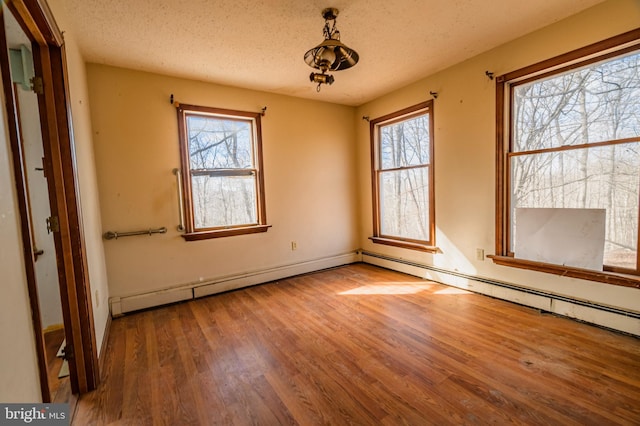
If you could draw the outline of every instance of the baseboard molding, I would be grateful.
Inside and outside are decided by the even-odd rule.
[[[361,261],[361,256],[359,252],[351,252],[344,254],[326,257],[238,274],[208,279],[197,283],[191,283],[157,291],[123,297],[113,297],[109,300],[111,315],[115,317],[131,312],[197,298],[254,285],[260,284],[302,274],[353,263]]]
[[[361,253],[363,262],[394,270],[474,292],[505,300],[574,319],[640,337],[640,313],[625,310],[578,299],[531,289],[513,284],[457,272],[365,251]]]
[[[64,324],[60,323],[61,324],[56,324],[50,325],[43,329],[43,332],[44,334],[64,329]]]

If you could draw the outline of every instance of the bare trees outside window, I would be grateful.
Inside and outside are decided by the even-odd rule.
[[[371,121],[372,151],[374,167],[373,173],[374,217],[374,232],[373,241],[405,247],[430,251],[434,245],[433,166],[433,102],[429,101]]]
[[[208,237],[231,235],[244,232],[237,231],[251,229],[247,232],[259,232],[252,228],[264,224],[264,213],[260,148],[260,114],[183,105],[179,105],[178,110],[183,171],[187,173],[184,180],[185,207],[187,220],[187,233],[209,232]]]
[[[498,212],[503,212],[504,240],[503,254],[513,252],[515,233],[515,208],[597,208],[606,210],[606,222],[604,256],[604,271],[640,274],[638,251],[640,196],[640,46],[636,43],[634,47],[626,46],[615,53],[608,49],[600,57],[591,54],[581,62],[575,61],[549,69],[540,68],[532,75],[506,75],[499,83],[506,105],[498,107],[507,119],[505,131],[509,136],[508,141],[499,139],[499,149],[503,150],[505,161],[499,167],[503,172],[505,198]]]

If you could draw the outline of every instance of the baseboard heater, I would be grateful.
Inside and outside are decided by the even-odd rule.
[[[284,265],[238,274],[208,279],[151,292],[119,297],[113,297],[109,299],[111,315],[115,317],[131,312],[188,300],[264,283],[302,274],[358,262],[361,260],[361,255],[356,251],[348,253],[336,255]]]
[[[557,314],[636,336],[640,336],[640,313],[626,310],[519,286],[514,284],[472,275],[366,251],[359,251],[270,268],[191,283],[148,293],[119,297],[112,297],[110,301],[111,315],[115,317],[131,312],[197,298],[329,268],[360,262],[367,263],[431,280],[455,287],[524,305],[546,312]]]
[[[459,272],[370,252],[362,251],[362,261],[371,264],[406,273],[477,293],[506,300],[548,312],[568,317],[637,336],[640,336],[640,312],[635,312],[537,290],[519,286],[514,284],[476,276]]]

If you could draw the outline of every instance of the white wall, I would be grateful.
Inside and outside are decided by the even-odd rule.
[[[3,90],[0,85],[0,96],[2,100],[2,114],[0,123],[0,193],[0,285],[2,292],[0,299],[0,334],[2,341],[0,348],[0,402],[37,402],[41,401],[34,333],[32,326],[24,263],[22,252],[23,248],[20,233],[19,218],[12,163]]]
[[[474,276],[485,277],[543,291],[633,311],[640,312],[640,290],[495,265],[488,259],[482,261],[476,260],[476,248],[484,249],[486,254],[494,254],[495,177],[495,83],[484,74],[488,70],[500,75],[566,52],[636,28],[640,22],[640,2],[633,0],[612,0],[473,58],[357,108],[356,118],[359,169],[359,201],[362,212],[360,226],[360,245],[367,251],[408,260]],[[436,244],[443,252],[439,254],[428,254],[371,243],[368,239],[372,230],[369,126],[367,122],[357,118],[365,115],[375,118],[428,99],[431,90],[439,93],[434,105],[435,127],[435,162]]]

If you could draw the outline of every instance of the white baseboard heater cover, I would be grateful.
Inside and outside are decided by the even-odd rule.
[[[364,251],[333,256],[240,274],[212,279],[197,283],[141,294],[123,297],[114,297],[110,299],[111,316],[118,316],[126,313],[206,296],[302,274],[358,262],[363,262],[442,283],[451,286],[501,299],[608,328],[629,334],[640,336],[640,313],[632,312],[522,287],[512,284],[452,271],[369,252]]]
[[[473,292],[509,301],[541,310],[633,335],[640,336],[640,313],[620,309],[545,292],[522,287],[512,284],[466,274],[369,252],[363,251],[362,256],[363,262],[402,272]]]
[[[130,312],[169,304],[206,296],[245,287],[264,283],[302,274],[353,263],[361,261],[361,256],[359,252],[351,252],[297,263],[259,270],[241,274],[209,279],[204,281],[136,295],[110,298],[110,308],[112,316],[118,316]]]

